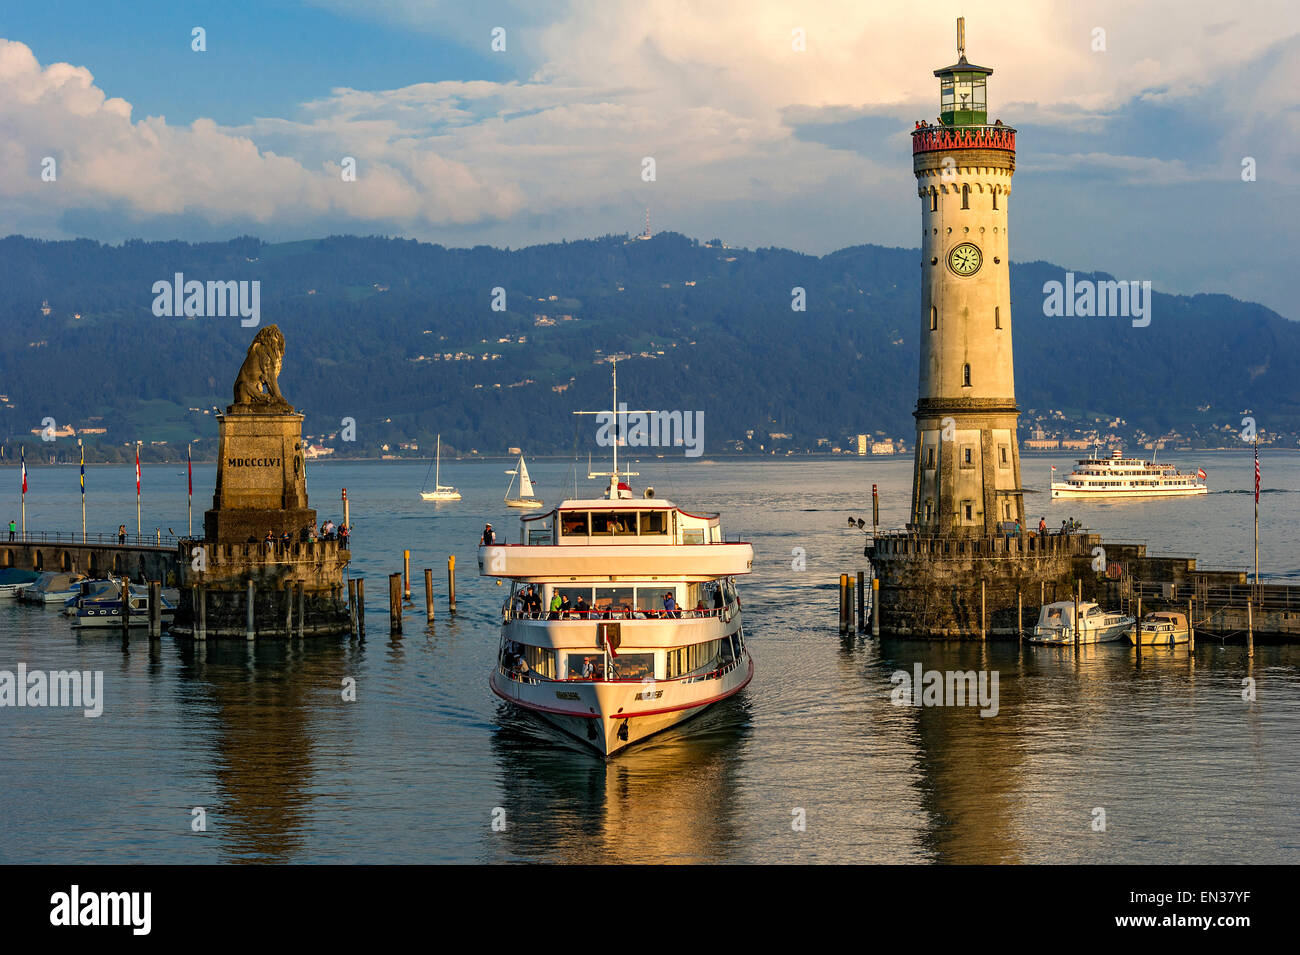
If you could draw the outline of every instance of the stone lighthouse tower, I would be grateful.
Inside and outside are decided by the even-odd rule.
[[[967,62],[964,47],[964,19],[958,19],[957,63],[933,72],[940,81],[939,124],[919,123],[913,134],[913,164],[922,211],[920,358],[911,528],[922,535],[991,537],[999,532],[999,525],[1024,524],[1014,385],[1009,277],[1008,207],[1015,162],[1015,129],[988,121],[986,83],[993,70]]]

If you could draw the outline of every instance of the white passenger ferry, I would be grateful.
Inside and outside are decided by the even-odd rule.
[[[1180,472],[1173,465],[1123,457],[1117,449],[1110,458],[1092,458],[1080,460],[1070,475],[1062,482],[1052,481],[1051,486],[1052,498],[1158,497],[1200,495],[1208,492],[1205,472],[1199,468],[1194,474]]]
[[[718,514],[694,514],[653,496],[652,488],[636,499],[618,469],[617,447],[605,497],[566,500],[547,513],[523,517],[519,542],[479,547],[479,574],[511,580],[511,591],[503,607],[500,645],[489,683],[497,695],[538,715],[607,756],[687,719],[746,687],[753,675],[734,577],[751,572],[754,551],[749,543],[725,541]]]

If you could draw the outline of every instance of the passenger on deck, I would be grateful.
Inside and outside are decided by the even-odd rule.
[[[585,596],[581,595],[578,598],[574,609],[578,617],[585,619],[590,616],[590,608],[586,601]]]

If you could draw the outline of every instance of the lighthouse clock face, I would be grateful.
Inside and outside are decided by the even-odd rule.
[[[963,276],[970,276],[978,272],[982,264],[982,254],[979,248],[975,244],[967,242],[955,246],[948,255],[948,263],[950,268],[955,274]]]

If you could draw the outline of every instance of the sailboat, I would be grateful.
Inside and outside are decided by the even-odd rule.
[[[519,497],[513,499],[510,495],[514,485],[514,476],[512,479],[505,496],[505,504],[510,507],[530,509],[543,507],[543,501],[534,496],[534,488],[527,470],[525,461],[521,452],[516,468],[505,472],[519,477]]]
[[[419,493],[424,501],[450,501],[461,500],[461,493],[454,487],[440,485],[440,433],[437,440],[437,449],[434,466],[435,472],[435,487],[433,491],[423,490]],[[426,472],[425,486],[427,489],[427,479],[428,475]]]

